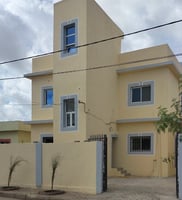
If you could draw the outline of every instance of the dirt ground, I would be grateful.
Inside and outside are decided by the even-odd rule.
[[[66,193],[62,195],[52,196],[46,196],[38,195],[36,190],[24,189],[19,190],[16,194],[12,192],[11,196],[10,194],[9,196],[5,193],[0,193],[0,200],[5,197],[21,199],[26,199],[26,200],[30,199],[43,200],[53,199],[58,200],[94,200],[176,200],[176,184],[175,177],[167,178],[145,178],[131,177],[129,178],[109,178],[108,181],[108,191],[98,195],[91,195],[79,193],[70,192],[66,192]]]

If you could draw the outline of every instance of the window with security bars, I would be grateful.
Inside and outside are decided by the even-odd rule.
[[[153,135],[151,134],[138,135],[136,134],[137,135],[131,134],[133,135],[129,135],[129,153],[135,153],[133,154],[139,153],[143,154],[142,153],[146,154],[144,153],[149,153],[149,154],[153,153]]]

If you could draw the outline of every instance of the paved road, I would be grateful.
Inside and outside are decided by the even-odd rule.
[[[10,198],[0,197],[0,200],[16,200],[14,198]]]

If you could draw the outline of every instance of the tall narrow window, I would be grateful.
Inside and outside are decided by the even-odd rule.
[[[76,36],[75,27],[75,23],[74,23],[72,24],[71,24],[67,26],[64,27],[64,37],[65,47],[64,49],[66,53],[75,53],[76,49],[75,47],[76,45]]]
[[[74,127],[75,125],[75,99],[73,98],[69,99],[65,99],[63,103],[64,105],[64,127]]]
[[[61,47],[62,51],[61,55],[64,56],[72,55],[77,53],[78,37],[78,30],[77,32],[78,27],[77,27],[78,22],[77,21],[79,20],[75,19],[77,20],[72,20],[64,23],[62,24],[62,28],[61,35],[62,33]]]
[[[51,87],[46,87],[48,88],[43,88],[42,91],[42,105],[46,107],[49,107],[53,105],[53,88]]]
[[[77,128],[77,97],[76,95],[72,95],[72,96],[65,97],[61,97],[61,130],[65,131],[68,130],[76,130]]]

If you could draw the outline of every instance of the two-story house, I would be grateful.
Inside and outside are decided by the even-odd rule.
[[[53,54],[33,59],[32,72],[24,76],[32,80],[32,121],[28,122],[31,124],[31,140],[34,141],[59,143],[64,142],[85,141],[92,135],[107,134],[108,140],[108,167],[110,175],[119,175],[123,172],[141,176],[169,176],[174,174],[174,137],[171,133],[158,134],[156,130],[155,123],[158,119],[157,114],[159,105],[170,107],[171,99],[178,96],[178,79],[181,72],[181,66],[167,45],[158,46],[126,53],[121,53],[121,43],[123,33],[120,29],[105,13],[94,0],[64,0],[54,4],[54,29]]]

